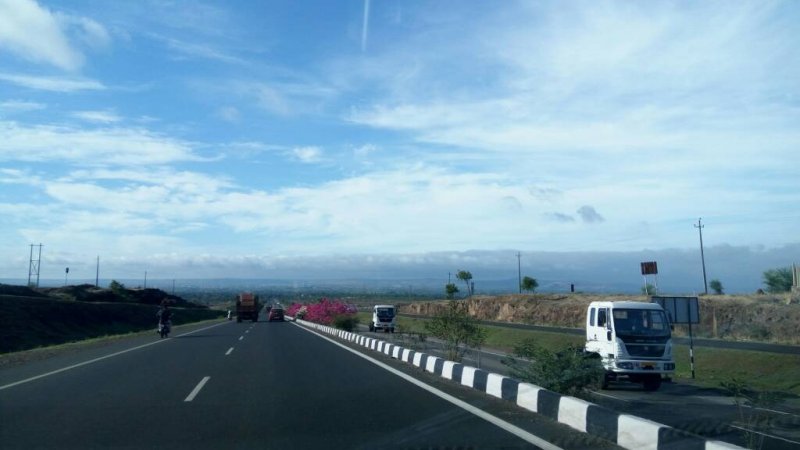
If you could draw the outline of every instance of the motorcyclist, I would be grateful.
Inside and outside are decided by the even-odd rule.
[[[170,326],[171,322],[172,313],[169,309],[168,304],[166,298],[162,302],[160,307],[156,314],[158,321],[158,333],[160,334],[163,327],[166,326]]]

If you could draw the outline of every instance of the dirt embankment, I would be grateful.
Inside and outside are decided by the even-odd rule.
[[[785,297],[765,295],[724,295],[699,297],[701,324],[693,327],[693,334],[698,337],[759,341],[800,345],[800,303],[787,304]],[[479,319],[564,327],[583,328],[587,306],[593,301],[649,301],[645,296],[639,295],[536,294],[532,295],[476,296],[466,301],[471,315]],[[446,301],[435,301],[401,305],[400,312],[424,315],[433,315],[444,310]],[[675,335],[688,335],[686,326],[676,326]]]
[[[68,286],[61,288],[48,288],[34,289],[24,286],[15,286],[0,284],[0,354],[108,335],[120,334],[156,328],[156,307],[165,297],[174,308],[173,321],[176,325],[223,317],[223,312],[209,310],[206,306],[195,304],[155,289],[137,290],[119,289],[115,290],[95,288],[91,285]]]

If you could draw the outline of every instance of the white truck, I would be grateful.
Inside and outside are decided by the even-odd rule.
[[[381,330],[394,333],[396,325],[396,308],[392,305],[375,305],[373,309],[372,320],[369,326],[369,331],[373,332]]]
[[[671,326],[663,309],[657,303],[627,302],[592,302],[588,307],[586,319],[586,352],[598,354],[606,371],[602,387],[607,388],[609,382],[625,378],[632,382],[642,383],[645,390],[654,391],[660,387],[663,376],[671,376],[675,369],[672,349]]]

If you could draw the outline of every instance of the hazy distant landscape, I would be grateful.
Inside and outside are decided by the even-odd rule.
[[[403,255],[364,255],[284,258],[277,260],[253,258],[232,258],[221,264],[177,264],[173,266],[149,266],[147,285],[172,292],[173,282],[177,293],[188,293],[194,290],[238,290],[273,290],[280,293],[333,294],[368,294],[373,293],[412,297],[441,295],[450,271],[454,280],[456,270],[470,270],[474,276],[476,293],[494,294],[517,292],[517,264],[516,251],[510,250],[445,252]],[[631,252],[521,252],[521,274],[538,279],[541,292],[567,292],[573,282],[577,291],[596,293],[639,293],[643,284],[639,263],[643,261],[658,261],[658,286],[663,293],[690,294],[704,291],[699,250],[666,249]],[[800,261],[800,244],[789,244],[772,249],[722,245],[706,248],[705,254],[708,280],[720,279],[727,293],[752,293],[763,286],[762,274],[765,270],[787,266]],[[130,265],[118,266],[113,261],[101,266],[100,285],[107,286],[113,278],[132,287],[144,285],[144,268],[138,278],[132,277]],[[59,266],[68,264],[71,268],[70,284],[94,283],[94,266],[58,261]],[[64,278],[48,278],[40,279],[41,286],[62,286]],[[0,281],[7,284],[27,284],[27,278],[7,278]],[[52,263],[44,262],[43,273],[52,273]],[[108,273],[120,273],[119,277],[108,278]],[[22,274],[26,265],[20,262]]]

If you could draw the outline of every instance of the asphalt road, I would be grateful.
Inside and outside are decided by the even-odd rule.
[[[800,346],[742,341],[730,341],[718,339],[699,338],[695,337],[693,340],[693,346],[726,349],[746,350],[795,355],[800,353]],[[478,322],[483,325],[517,329],[569,334],[584,336],[585,330],[578,328],[573,328],[549,326],[543,326],[519,323],[492,321],[483,320]],[[683,345],[689,345],[691,340],[687,337],[673,337],[673,343]],[[406,317],[426,320],[430,317],[421,315],[401,313],[397,315]]]
[[[566,449],[613,448],[612,446],[553,422],[519,410],[514,406],[416,371],[415,377],[511,425],[505,429],[417,386],[383,368],[292,323],[244,323],[226,322],[175,331],[170,339],[142,336],[0,370],[0,445],[3,449],[68,448],[327,448],[541,448],[506,430],[517,427]],[[411,374],[414,370],[397,362],[383,361]]]
[[[645,392],[639,384],[620,382],[611,384],[610,389],[594,392],[591,401],[614,410],[638,416],[711,438],[747,447],[748,432],[761,443],[759,448],[776,450],[791,449],[800,450],[800,398],[785,399],[778,404],[767,409],[755,409],[737,406],[732,398],[717,389],[705,388],[679,382],[664,383],[657,392]],[[508,367],[501,362],[509,356],[496,349],[469,350],[463,363],[508,376]],[[361,325],[360,333],[402,345],[403,338],[400,334],[369,333],[366,326]],[[421,351],[445,357],[437,340],[428,337]]]

